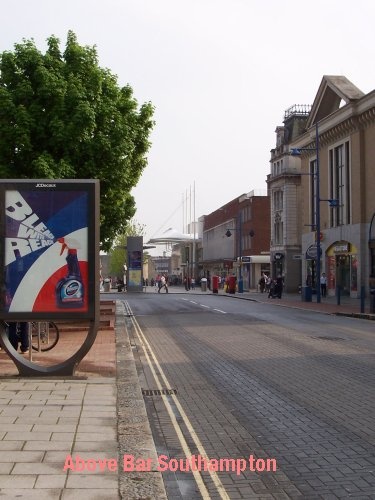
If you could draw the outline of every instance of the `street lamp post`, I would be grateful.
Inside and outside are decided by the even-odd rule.
[[[239,228],[238,227],[239,237],[239,274],[238,291],[239,293],[243,293],[243,289],[242,268],[242,221],[241,210],[239,213],[238,219],[237,217]]]
[[[328,201],[331,207],[338,206],[338,199],[327,199],[325,200],[320,198],[320,178],[319,137],[319,133],[318,122],[315,123],[315,148],[297,148],[291,150],[291,156],[300,156],[302,151],[316,151],[316,165],[315,172],[307,174],[315,177],[315,220],[316,242],[316,287],[317,303],[321,303],[320,275],[321,273],[321,246],[320,242],[321,232],[320,209],[320,201]]]
[[[316,208],[315,212],[316,216],[316,249],[317,253],[316,260],[316,283],[317,303],[321,303],[321,290],[320,285],[321,265],[321,255],[320,234],[321,230],[320,219],[320,174],[319,151],[319,137],[318,122],[316,122],[316,173],[316,188],[315,186],[316,194]]]

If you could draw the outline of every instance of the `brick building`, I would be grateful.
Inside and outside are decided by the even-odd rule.
[[[215,274],[224,277],[235,272],[238,279],[242,277],[244,290],[256,287],[262,272],[270,272],[269,246],[270,238],[270,206],[269,197],[263,192],[252,191],[236,198],[209,214],[200,218],[203,223],[202,242],[202,259],[200,263],[204,275],[209,278]]]

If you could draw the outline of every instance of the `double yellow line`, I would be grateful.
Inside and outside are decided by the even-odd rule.
[[[186,457],[190,459],[192,453],[180,427],[170,402],[167,396],[162,394],[163,387],[170,387],[169,382],[162,368],[159,363],[155,354],[132,313],[129,303],[125,300],[125,307],[127,313],[131,319],[135,332],[142,347],[147,361],[155,381],[157,387],[161,392],[164,404]],[[209,458],[189,419],[175,394],[168,395],[173,399],[173,402],[178,411],[181,418],[202,458],[209,461]],[[191,470],[193,474],[201,495],[204,500],[209,500],[211,497],[204,483],[202,476],[199,471]],[[209,474],[220,496],[224,500],[231,500],[215,471],[207,471]],[[155,366],[158,371],[159,375],[155,372]]]

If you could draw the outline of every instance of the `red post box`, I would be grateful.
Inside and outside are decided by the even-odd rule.
[[[212,279],[212,292],[214,293],[218,293],[219,285],[219,277],[217,276],[213,276]]]
[[[236,288],[236,276],[229,276],[229,293],[231,294],[235,294]]]

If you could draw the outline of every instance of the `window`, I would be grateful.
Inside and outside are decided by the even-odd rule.
[[[330,150],[329,155],[329,190],[330,199],[338,199],[338,206],[331,209],[330,223],[331,227],[350,224],[351,197],[350,194],[350,152],[349,143],[348,141]]]
[[[241,218],[242,222],[248,221],[251,220],[252,216],[251,205],[248,205],[241,209]]]
[[[283,191],[281,190],[275,190],[273,193],[273,209],[274,211],[278,211],[283,209]]]
[[[281,215],[279,212],[276,212],[274,220],[274,234],[273,243],[276,245],[281,245],[283,242],[283,223]]]
[[[317,164],[316,159],[310,162],[310,219],[310,223],[312,230],[315,230],[316,222],[316,184],[317,180],[316,173]]]

